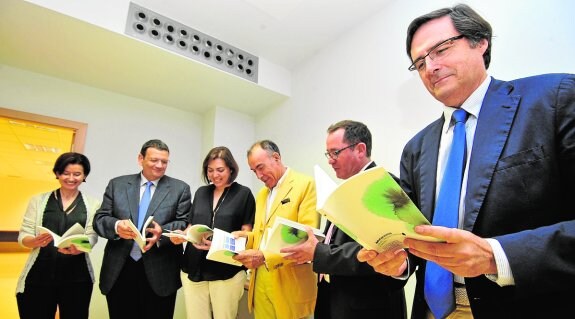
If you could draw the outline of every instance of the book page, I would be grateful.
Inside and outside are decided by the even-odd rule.
[[[192,243],[197,244],[201,244],[203,236],[208,236],[213,234],[213,230],[209,227],[205,225],[199,224],[195,224],[190,227],[185,233],[180,233],[176,231],[169,230],[165,230],[161,235],[168,237],[175,237],[180,238]]]
[[[91,252],[92,247],[89,241],[89,237],[84,234],[85,230],[79,223],[76,223],[66,231],[63,236],[59,236],[46,227],[41,226],[37,226],[37,230],[38,234],[49,233],[52,237],[54,246],[58,248],[67,248],[74,244],[77,249],[84,252]]]
[[[162,234],[163,236],[173,238],[180,238],[189,241],[189,239],[186,233],[181,233],[177,232],[174,230],[168,230],[166,228]]]
[[[77,250],[79,250],[85,252],[91,252],[92,248],[92,247],[89,241],[89,237],[87,235],[83,234],[74,234],[76,235],[71,235],[66,237],[62,237],[58,245],[56,246],[59,248],[67,248],[69,247],[73,244]]]
[[[236,239],[229,233],[214,227],[213,232],[213,236],[211,246],[208,252],[206,257],[207,259],[237,266],[242,266],[242,263],[235,260],[231,257],[244,250],[245,250],[246,238],[242,237]]]
[[[147,243],[146,240],[146,229],[153,219],[153,216],[149,216],[143,226],[141,232],[139,231],[132,221],[133,220],[127,220],[129,221],[128,225],[132,231],[138,235],[134,239],[142,251],[143,254],[145,252],[144,249]]]
[[[190,227],[187,234],[189,239],[187,240],[189,241],[196,244],[200,244],[202,243],[202,239],[204,236],[213,234],[213,230],[209,227],[205,225],[201,224],[195,224]]]
[[[85,233],[85,229],[78,223],[76,223],[66,231],[61,237],[67,237],[71,235],[83,234]]]
[[[318,165],[314,165],[314,177],[316,185],[316,192],[317,196],[316,203],[317,210],[319,211],[321,207],[323,207],[328,198],[331,194],[337,187],[337,183],[331,179],[331,177],[322,169]]]
[[[38,235],[46,233],[50,234],[53,240],[53,245],[56,247],[58,247],[58,245],[61,239],[61,237],[47,228],[42,226],[37,226],[37,231]]]

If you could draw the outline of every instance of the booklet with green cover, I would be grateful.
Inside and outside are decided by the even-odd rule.
[[[234,238],[234,237],[231,233],[221,230],[217,228],[213,228],[213,236],[210,248],[207,254],[206,259],[210,260],[229,264],[237,266],[242,266],[242,263],[233,259],[232,257],[245,249],[246,241],[245,237]]]
[[[130,219],[128,225],[132,231],[138,235],[134,239],[140,248],[143,254],[145,252],[144,249],[147,243],[146,240],[146,229],[153,219],[153,216],[149,216],[145,222],[140,233],[139,229],[138,231],[136,224],[135,226],[131,220]]]
[[[306,231],[305,225],[279,216],[275,218],[274,223],[269,232],[268,240],[264,250],[285,256],[285,253],[280,253],[280,249],[287,247],[294,246],[304,242],[308,239],[308,235]],[[318,229],[310,227],[318,241],[322,242],[325,238],[325,235]]]
[[[314,171],[317,195],[317,210],[338,227],[365,248],[381,252],[385,250],[404,247],[403,240],[407,237],[429,241],[441,241],[436,238],[417,234],[414,230],[415,225],[429,225],[430,223],[387,171],[382,167],[377,167],[363,171],[349,178],[338,185],[332,180],[326,172],[315,164]]]
[[[185,233],[181,233],[174,231],[166,230],[167,232],[162,233],[163,236],[170,237],[176,237],[181,238],[195,244],[201,244],[203,236],[209,236],[213,234],[213,230],[206,225],[200,224],[195,224],[190,227]]]
[[[52,236],[53,240],[54,246],[58,248],[69,248],[72,244],[79,250],[85,252],[91,252],[92,247],[89,241],[89,237],[85,233],[85,229],[78,223],[76,223],[71,227],[61,236],[58,235],[47,228],[42,226],[37,226],[37,230],[38,234],[48,233]]]

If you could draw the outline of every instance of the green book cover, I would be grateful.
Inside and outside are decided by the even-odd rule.
[[[338,185],[317,164],[314,169],[317,194],[317,210],[338,227],[362,246],[380,252],[392,248],[398,248],[403,247],[403,240],[408,237],[429,241],[440,241],[436,238],[420,235],[414,232],[414,226],[419,225],[430,225],[428,221],[387,171],[382,166],[363,171],[349,178]]]
[[[280,249],[287,247],[294,246],[304,242],[309,238],[305,229],[306,225],[301,224],[291,220],[279,216],[275,218],[272,228],[270,229],[267,243],[264,249],[267,251],[283,255],[288,255],[280,252]],[[325,237],[321,231],[312,227],[315,236],[319,241],[323,241]]]

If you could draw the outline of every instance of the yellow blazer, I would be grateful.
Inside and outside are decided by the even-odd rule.
[[[316,193],[315,184],[312,178],[288,168],[287,175],[279,187],[268,217],[265,221],[267,197],[270,191],[267,187],[263,187],[258,193],[256,200],[256,211],[253,231],[248,234],[247,248],[259,249],[262,238],[274,224],[275,217],[279,216],[317,228],[319,221],[319,216],[316,210]],[[314,310],[317,293],[317,275],[313,272],[311,264],[298,265],[283,259],[281,255],[263,251],[266,263],[263,267],[267,267],[272,277],[272,284],[277,300],[271,300],[275,307],[278,318],[300,318],[311,315]],[[256,282],[256,276],[258,269],[254,269],[251,275],[250,285],[248,293],[248,307],[251,313],[253,307],[254,293]]]

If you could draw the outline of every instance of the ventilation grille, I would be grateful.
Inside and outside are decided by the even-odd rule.
[[[125,33],[139,39],[174,52],[256,83],[258,79],[258,58],[244,51],[175,21],[132,3],[130,4]]]

